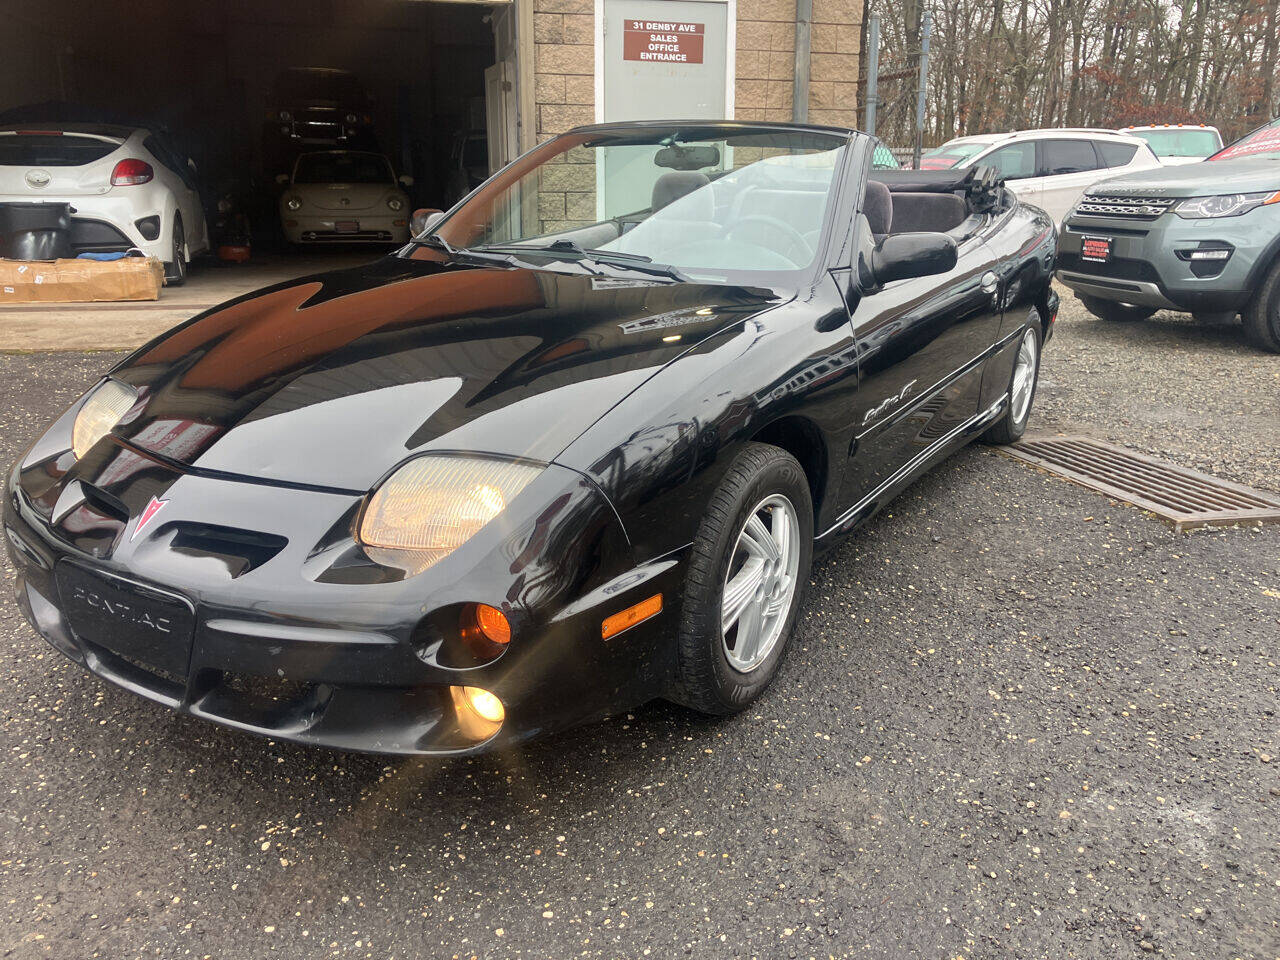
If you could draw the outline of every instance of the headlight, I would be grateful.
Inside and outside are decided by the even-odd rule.
[[[402,568],[411,574],[420,573],[461,546],[503,511],[509,503],[543,468],[510,461],[452,455],[426,455],[408,462],[390,476],[369,498],[360,521],[358,538],[374,561]]]
[[[304,202],[298,196],[290,196],[286,201],[286,206],[289,210],[294,211],[300,209]]]
[[[74,422],[72,436],[72,445],[75,456],[80,458],[114,427],[137,401],[138,395],[134,389],[114,380],[106,380],[99,386],[81,408]]]
[[[403,201],[396,197],[391,197],[386,201],[388,208],[394,211],[398,211],[402,209],[404,205]]]
[[[1242,215],[1260,206],[1280,202],[1280,191],[1189,198],[1181,202],[1175,210],[1178,216],[1189,219],[1230,217]]]
[[[285,122],[289,122],[292,118],[290,111],[286,110],[281,110],[278,115],[280,121]]]
[[[354,113],[350,113],[346,115],[346,122],[350,124],[355,124],[359,118]]]

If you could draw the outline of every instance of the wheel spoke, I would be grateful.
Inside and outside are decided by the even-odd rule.
[[[784,558],[789,556],[791,532],[790,521],[786,511],[774,508],[771,512],[771,528],[770,535],[775,547],[776,555],[778,559]]]
[[[725,586],[722,607],[722,631],[727,633],[739,619],[747,605],[754,599],[757,589],[762,585],[764,574],[764,563],[760,558],[750,557],[739,572]]]
[[[778,546],[770,532],[757,515],[753,514],[748,520],[744,531],[743,544],[752,554],[765,560],[776,561],[780,558]]]
[[[745,663],[751,663],[757,655],[764,632],[764,600],[755,600],[752,594],[752,601],[747,604],[739,621],[735,649],[736,657]]]

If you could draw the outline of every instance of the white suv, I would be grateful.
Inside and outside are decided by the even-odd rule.
[[[1156,168],[1161,164],[1146,142],[1135,137],[1103,129],[1063,128],[968,136],[954,139],[922,156],[921,169],[943,169],[983,165],[993,167],[1004,180],[1009,189],[1022,200],[1040,207],[1060,223],[1085,190],[1097,182],[1120,174]]]
[[[134,247],[165,262],[166,283],[182,284],[191,258],[209,248],[205,217],[196,184],[194,166],[164,135],[140,128],[103,124],[21,124],[0,128],[0,202],[64,202],[72,206],[71,242],[74,253],[124,251]]]

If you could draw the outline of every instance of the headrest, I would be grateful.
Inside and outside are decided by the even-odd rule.
[[[652,190],[651,212],[656,212],[676,200],[710,183],[709,178],[704,174],[694,171],[673,171],[662,174],[655,183]]]
[[[946,232],[960,225],[969,214],[966,202],[953,194],[918,192],[896,192],[892,194],[893,210],[893,225],[896,232],[915,232],[919,231]]]
[[[863,206],[863,213],[867,217],[873,235],[886,235],[892,231],[893,221],[893,201],[889,188],[884,184],[875,180],[869,180],[867,186]]]

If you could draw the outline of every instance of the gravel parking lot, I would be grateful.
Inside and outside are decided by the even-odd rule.
[[[19,957],[630,957],[1243,958],[1280,957],[1280,527],[1176,533],[1139,512],[1023,466],[988,448],[972,447],[922,480],[881,517],[818,563],[789,661],[767,696],[740,718],[708,723],[661,703],[512,752],[452,763],[392,761],[285,747],[174,716],[85,674],[36,639],[5,592],[0,611],[0,777],[7,792],[0,827],[0,955]],[[1034,426],[1089,433],[1246,483],[1280,489],[1280,358],[1253,352],[1230,327],[1199,327],[1165,315],[1127,327],[1092,320],[1069,296],[1045,361]],[[0,453],[5,464],[114,358],[107,354],[0,355]]]

